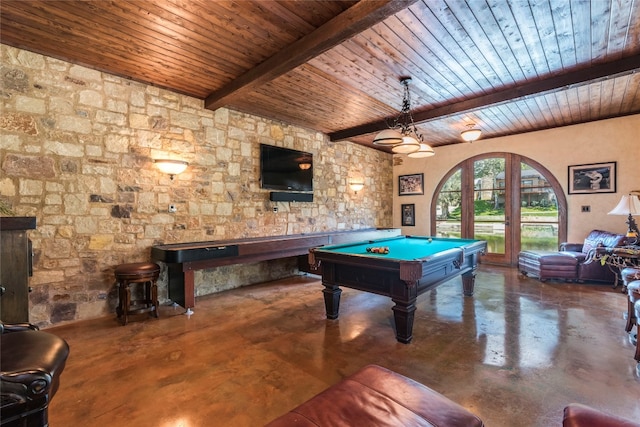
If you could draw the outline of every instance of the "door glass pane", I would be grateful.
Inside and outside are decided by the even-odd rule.
[[[441,237],[461,237],[461,190],[462,186],[461,179],[461,169],[458,169],[445,183],[438,195],[436,203],[436,236]]]
[[[521,250],[557,250],[559,243],[558,239],[559,220],[557,198],[551,186],[542,174],[526,163],[521,163],[521,184],[520,188],[521,208]]]
[[[490,158],[474,162],[474,238],[487,241],[489,253],[505,254],[505,194],[506,183],[504,158]]]

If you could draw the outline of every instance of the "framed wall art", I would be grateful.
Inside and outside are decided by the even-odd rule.
[[[415,204],[401,204],[402,220],[402,226],[415,226]]]
[[[407,175],[399,175],[399,196],[412,195],[420,195],[424,194],[424,189],[423,173]]]
[[[568,177],[569,181],[568,192],[570,194],[612,193],[616,193],[616,162],[609,162],[605,163],[598,163],[578,165],[573,165],[568,167]]]

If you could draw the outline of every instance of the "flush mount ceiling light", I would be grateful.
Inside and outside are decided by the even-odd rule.
[[[467,129],[461,132],[461,137],[464,141],[468,142],[472,142],[478,140],[481,135],[482,131],[479,129],[473,127],[475,127],[475,123],[470,123],[468,124],[467,125]]]
[[[410,77],[403,77],[399,80],[404,87],[404,93],[402,107],[400,114],[388,128],[377,134],[373,141],[374,145],[390,147],[394,153],[407,154],[417,152],[422,148],[421,144],[428,145],[423,142],[423,136],[418,132],[411,113],[411,108],[409,86],[411,79]]]
[[[154,161],[158,168],[162,172],[170,175],[170,179],[173,180],[175,175],[179,174],[185,171],[188,165],[186,161],[179,160],[165,159],[155,159]]]

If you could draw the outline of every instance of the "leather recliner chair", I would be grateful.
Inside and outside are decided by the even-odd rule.
[[[43,331],[39,331],[37,326],[28,323],[20,324],[4,324],[0,322],[0,426],[5,427],[17,427],[48,426],[48,407],[59,386],[59,380],[69,354],[69,347],[66,341],[52,334]]]

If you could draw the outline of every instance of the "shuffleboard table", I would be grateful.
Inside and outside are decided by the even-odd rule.
[[[168,244],[153,246],[151,250],[151,260],[165,263],[168,267],[168,293],[171,300],[185,308],[189,313],[195,305],[195,294],[194,271],[213,268],[227,265],[252,263],[290,257],[301,257],[305,263],[300,262],[299,270],[319,274],[318,270],[307,264],[309,248],[325,245],[339,244],[367,239],[375,239],[400,235],[400,229],[362,229],[355,230],[276,236]]]
[[[323,290],[327,319],[338,319],[341,291],[341,286],[382,295],[390,297],[395,304],[393,308],[397,341],[406,344],[412,342],[414,315],[417,297],[423,293],[461,274],[464,295],[469,296],[473,295],[476,270],[480,254],[486,253],[487,243],[481,240],[408,236],[399,236],[391,238],[327,246],[310,249],[310,263],[321,266]],[[382,253],[370,252],[382,248]]]

